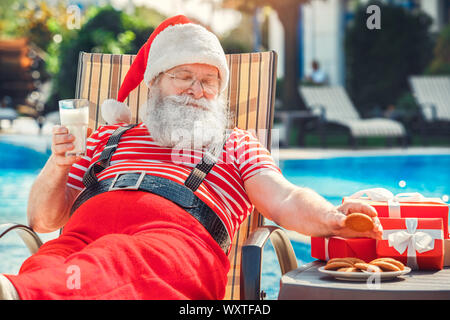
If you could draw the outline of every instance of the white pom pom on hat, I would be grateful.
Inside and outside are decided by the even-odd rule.
[[[113,124],[121,122],[130,123],[131,121],[131,113],[129,107],[125,103],[112,99],[107,99],[102,103],[101,108],[101,113],[104,120],[109,124]]]
[[[179,65],[199,63],[213,65],[218,69],[221,82],[220,87],[220,91],[224,90],[228,82],[229,72],[225,54],[221,45],[217,37],[205,28],[192,22],[186,17],[182,15],[178,15],[165,20],[156,28],[147,41],[140,49],[128,71],[119,90],[117,100],[112,99],[108,99],[103,102],[101,106],[101,111],[103,119],[109,124],[121,122],[131,123],[131,112],[128,106],[123,102],[128,97],[129,93],[139,85],[143,79],[148,87],[150,82],[161,73]]]

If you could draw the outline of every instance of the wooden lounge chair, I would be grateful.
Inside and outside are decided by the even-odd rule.
[[[226,55],[230,70],[230,80],[227,91],[229,107],[235,115],[235,125],[243,129],[251,130],[270,151],[271,144],[271,130],[273,123],[276,66],[277,56],[274,51],[257,53]],[[260,285],[262,249],[269,236],[277,253],[282,273],[283,274],[297,267],[295,255],[288,239],[281,229],[273,226],[263,226],[263,216],[256,210],[243,222],[234,239],[229,257],[231,266],[229,272],[225,300],[244,299],[261,299]],[[104,123],[98,107],[106,98],[116,98],[119,87],[135,56],[129,55],[94,54],[81,52],[79,58],[76,92],[75,98],[87,98],[91,102],[90,119],[89,127],[96,128]],[[23,225],[8,224],[0,226],[0,239],[5,233],[16,230],[25,242],[32,253],[36,251],[42,243],[32,229]],[[148,88],[142,83],[128,97],[125,103],[130,106],[132,113],[132,121],[139,122],[139,107],[147,98]]]
[[[422,136],[427,139],[432,128],[434,132],[439,130],[446,134],[450,133],[450,76],[414,76],[409,78],[411,88],[416,101],[420,108],[420,125]]]
[[[318,112],[320,119],[324,122],[346,127],[349,131],[351,143],[356,146],[356,138],[373,137],[386,137],[401,138],[404,145],[406,144],[406,130],[400,122],[389,119],[381,118],[375,118],[365,119],[361,118],[349,97],[343,87],[337,86],[333,87],[329,86],[313,87],[302,86],[300,90],[301,94],[308,109],[313,112]],[[322,137],[322,143],[325,144],[325,134]]]

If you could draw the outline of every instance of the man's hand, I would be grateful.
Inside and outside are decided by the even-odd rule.
[[[75,137],[67,131],[69,130],[63,126],[57,125],[53,127],[52,133],[53,133],[52,139],[52,143],[51,147],[53,160],[56,165],[63,168],[68,169],[75,163],[80,160],[80,157],[74,156],[70,156],[66,157],[66,152],[72,150],[74,147],[74,143]]]
[[[66,156],[66,152],[72,150],[74,147],[75,136],[69,133],[68,129],[63,126],[57,125],[53,127],[52,134],[53,132],[51,149],[52,151],[52,157],[56,165],[61,168],[68,169],[75,163],[79,161],[82,158],[78,156]],[[88,137],[92,131],[91,129],[88,129]]]
[[[346,238],[361,237],[366,237],[378,239],[381,239],[382,235],[382,227],[378,218],[376,210],[371,206],[367,204],[360,202],[356,200],[348,200],[341,205],[337,206],[335,211],[329,212],[329,218],[332,223],[334,227],[333,233],[337,236]],[[351,229],[345,226],[345,222],[346,216],[350,214],[355,212],[362,213],[368,215],[373,220],[374,226],[373,230],[365,232],[358,232]]]

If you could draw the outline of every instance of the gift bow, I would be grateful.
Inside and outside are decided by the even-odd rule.
[[[383,201],[404,202],[422,202],[427,200],[423,195],[417,192],[411,193],[400,193],[395,195],[390,191],[384,188],[373,188],[371,189],[367,189],[359,191],[350,196],[350,198],[355,199],[361,199],[366,195],[370,200],[377,201]]]
[[[395,250],[402,254],[407,250],[407,265],[414,269],[418,269],[416,252],[423,253],[434,249],[434,240],[443,238],[442,230],[438,229],[430,229],[419,231],[417,230],[418,220],[417,218],[406,218],[405,221],[406,230],[383,230],[383,239],[388,241],[390,247],[394,247]]]
[[[394,247],[400,254],[404,253],[407,248],[408,250],[408,255],[413,252],[417,252],[421,253],[435,249],[434,248],[434,241],[433,237],[429,234],[425,232],[417,231],[417,219],[406,219],[405,224],[407,229],[395,232],[388,235],[389,246]]]
[[[389,217],[394,217],[401,218],[400,209],[400,202],[423,202],[432,200],[434,202],[445,203],[441,200],[436,198],[430,199],[425,197],[421,194],[417,192],[409,193],[400,193],[395,195],[390,191],[384,188],[373,188],[359,191],[355,193],[348,198],[353,199],[365,199],[366,196],[370,200],[387,202],[389,211]]]

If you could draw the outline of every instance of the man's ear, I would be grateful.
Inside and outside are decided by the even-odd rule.
[[[148,84],[149,92],[148,90],[148,95],[149,99],[153,94],[154,90],[154,80],[153,80]]]
[[[160,73],[148,82],[147,86],[150,88],[151,86],[158,85],[159,81],[160,83],[161,77],[163,73]]]

